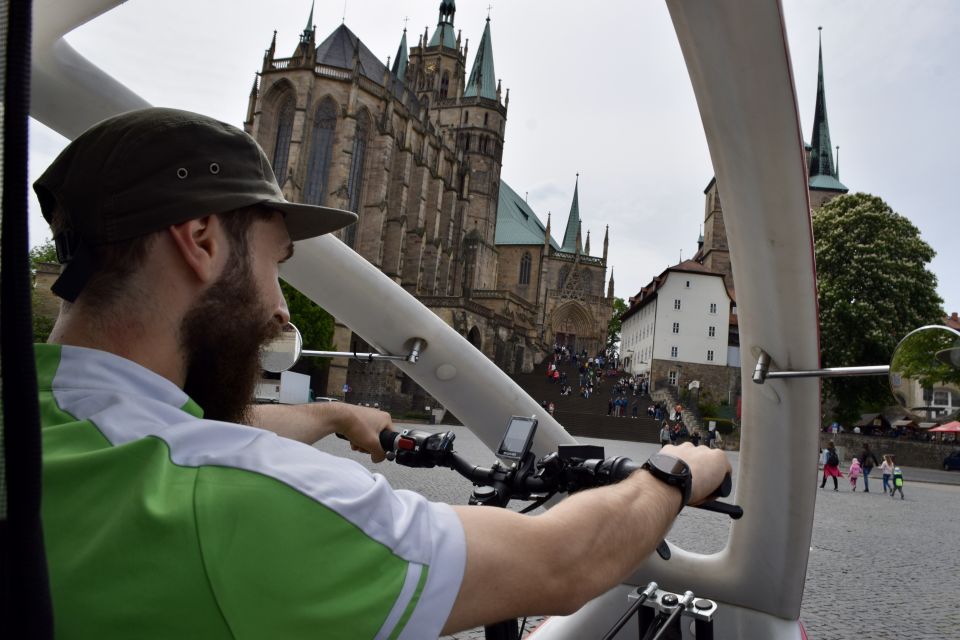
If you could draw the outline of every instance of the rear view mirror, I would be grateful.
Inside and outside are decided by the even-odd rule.
[[[948,421],[960,414],[960,332],[944,326],[926,326],[911,332],[896,347],[890,367],[889,378],[891,390],[898,403],[918,421]]]
[[[302,351],[302,338],[300,332],[292,323],[288,323],[278,338],[264,345],[261,351],[261,366],[264,371],[275,373],[280,373],[293,367],[299,359]]]

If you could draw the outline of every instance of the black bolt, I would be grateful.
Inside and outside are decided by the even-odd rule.
[[[672,607],[678,605],[680,599],[674,594],[666,594],[661,598],[661,603],[665,606],[670,606]]]
[[[696,599],[694,602],[694,607],[698,610],[706,610],[712,608],[712,602],[708,600],[704,599]]]

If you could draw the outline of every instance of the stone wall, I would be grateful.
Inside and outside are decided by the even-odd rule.
[[[960,447],[957,443],[944,443],[922,442],[899,438],[879,437],[848,433],[834,434],[820,433],[820,449],[826,448],[828,440],[834,442],[845,464],[849,463],[852,457],[857,456],[861,450],[865,441],[881,461],[884,454],[893,454],[897,464],[923,468],[942,468],[943,460],[947,455]]]
[[[668,385],[669,371],[678,370],[680,378],[679,382],[682,389],[686,389],[691,381],[696,380],[701,382],[700,395],[701,400],[716,403],[727,401],[732,404],[740,392],[740,368],[720,365],[710,365],[659,359],[654,359],[651,364],[651,378],[655,390]]]

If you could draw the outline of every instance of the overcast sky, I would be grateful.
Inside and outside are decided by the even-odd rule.
[[[489,3],[496,74],[511,91],[501,177],[527,199],[542,220],[552,211],[554,235],[559,241],[568,216],[576,172],[580,172],[580,213],[595,256],[601,252],[604,226],[610,224],[610,264],[615,271],[616,295],[628,298],[667,266],[693,254],[703,218],[703,191],[713,172],[693,93],[666,7],[662,1],[610,0],[601,3],[563,0],[459,1],[454,25],[470,40],[469,65],[480,41]],[[957,114],[960,103],[960,3],[950,0],[907,2],[899,0],[783,0],[804,138],[810,138],[817,81],[817,27],[822,25],[827,104],[832,143],[840,146],[840,180],[852,190],[877,194],[914,223],[938,254],[932,264],[947,311],[960,311],[960,284],[957,254],[958,195],[953,182],[960,173]],[[78,50],[153,104],[199,111],[239,125],[245,117],[248,93],[274,29],[278,30],[277,56],[290,56],[308,17],[310,0],[131,0],[67,37]],[[342,20],[383,60],[395,55],[407,15],[411,47],[425,26],[436,27],[439,0],[319,0],[314,18],[320,43]],[[67,142],[61,136],[34,122],[31,131],[31,180],[36,178]],[[50,235],[34,198],[30,206],[33,245]]]

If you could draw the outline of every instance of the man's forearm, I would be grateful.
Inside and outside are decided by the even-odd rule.
[[[248,410],[247,421],[249,425],[272,431],[280,436],[310,444],[312,444],[335,432],[339,423],[337,403],[312,403],[295,405],[263,404],[251,405]]]

